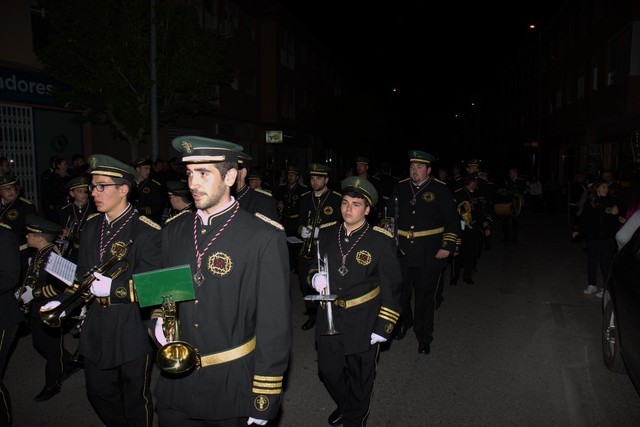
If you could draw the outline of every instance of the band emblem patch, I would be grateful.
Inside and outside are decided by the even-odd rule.
[[[371,253],[365,250],[361,250],[356,253],[356,261],[360,264],[365,266],[370,264],[372,259],[372,257]]]
[[[258,395],[254,400],[254,406],[256,410],[261,411],[266,411],[269,407],[270,402],[269,401],[268,397],[264,395]]]
[[[223,277],[229,274],[232,269],[233,264],[231,258],[226,254],[222,252],[218,252],[211,255],[208,259],[208,263],[207,268],[214,276],[219,277]]]
[[[431,192],[427,192],[422,195],[422,199],[427,203],[433,202],[435,199],[435,194]]]
[[[328,216],[332,215],[334,211],[332,206],[325,206],[323,209],[323,213]]]
[[[127,253],[128,249],[125,242],[121,241],[118,241],[113,243],[110,249],[111,256],[112,255],[116,257],[124,257]]]

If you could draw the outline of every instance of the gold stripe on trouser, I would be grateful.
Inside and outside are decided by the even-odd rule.
[[[255,349],[256,343],[256,338],[255,335],[252,339],[237,347],[224,351],[203,356],[200,359],[200,366],[203,367],[214,365],[227,362],[238,359],[250,353]]]
[[[340,299],[336,299],[333,303],[338,306],[345,309],[351,308],[371,300],[377,296],[380,292],[380,285],[373,289],[373,290],[362,296],[357,298],[348,300]]]
[[[407,231],[403,230],[398,230],[398,234],[409,239],[428,236],[438,234],[444,232],[444,227],[439,227],[439,228],[421,231],[415,231],[411,230]]]

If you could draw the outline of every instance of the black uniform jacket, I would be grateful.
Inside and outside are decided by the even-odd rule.
[[[205,251],[201,261],[201,272],[206,280],[200,285],[194,284],[195,300],[177,303],[180,322],[180,338],[199,350],[200,355],[204,356],[236,348],[256,338],[255,350],[234,360],[203,367],[179,378],[170,378],[163,375],[158,380],[155,394],[158,401],[187,413],[189,417],[211,420],[252,416],[258,419],[271,420],[277,415],[282,398],[284,374],[287,369],[292,340],[288,252],[282,226],[263,217],[259,218],[241,209],[236,201],[228,208],[210,217],[207,224],[203,225],[197,213],[183,214],[167,222],[163,229],[163,241],[171,243],[163,245],[162,258],[163,267],[167,267],[189,264],[194,275],[197,271],[194,232],[197,237],[199,251]]]
[[[329,286],[331,294],[337,295],[338,299],[331,305],[335,329],[341,333],[336,336],[344,348],[345,354],[355,354],[370,350],[370,340],[372,332],[389,339],[401,311],[401,272],[394,240],[390,233],[378,227],[372,227],[366,223],[348,237],[349,242],[345,242],[345,231],[342,224],[334,224],[321,228],[318,242],[321,258],[326,253],[328,258]],[[328,330],[328,320],[326,308],[319,307],[321,311],[317,314],[316,337]],[[344,276],[338,272],[342,265],[342,255],[347,253],[345,266],[348,271]],[[362,301],[374,295],[371,299],[352,306],[360,297]],[[341,252],[338,243],[338,234],[340,230]],[[312,270],[318,270],[317,265]]]
[[[33,298],[29,312],[29,316],[39,318],[39,310],[41,306],[54,299],[64,292],[66,288],[65,284],[44,270],[51,254],[54,253],[61,255],[60,251],[57,246],[52,244],[37,251],[32,260],[27,272],[26,279],[26,284],[32,287],[33,291]]]
[[[298,230],[298,236],[302,227],[309,225],[316,221],[316,213],[317,215],[317,222],[316,226],[320,226],[327,223],[340,221],[342,219],[341,210],[342,195],[337,192],[328,190],[323,194],[319,198],[315,196],[313,191],[309,191],[301,195],[299,205]]]
[[[146,179],[137,184],[136,193],[135,191],[136,199],[135,207],[141,214],[150,218],[154,221],[159,222],[163,212],[165,203],[164,194],[166,193],[161,183],[153,179]]]
[[[26,218],[28,214],[37,214],[37,209],[31,202],[23,198],[16,198],[13,202],[0,205],[0,221],[10,226],[13,231],[17,236],[21,251],[24,251],[28,249],[26,241]]]
[[[275,197],[277,202],[281,201],[284,205],[280,214],[282,224],[285,228],[286,236],[292,236],[296,235],[299,218],[299,202],[300,196],[308,190],[308,186],[298,183],[292,188],[290,188],[287,183],[279,185]]]
[[[399,245],[402,255],[400,261],[402,265],[424,267],[434,259],[438,250],[442,248],[453,253],[455,249],[460,230],[460,226],[451,191],[445,183],[436,179],[430,178],[419,187],[415,186],[409,178],[399,182],[390,197],[388,211],[393,212],[393,202],[396,195],[398,196],[398,221]]]
[[[276,202],[275,200],[268,191],[260,189],[252,189],[245,185],[243,188],[237,191],[236,196],[241,208],[252,214],[259,213],[263,214],[273,221],[279,222],[280,220],[278,215]]]
[[[11,230],[10,226],[0,223],[0,248],[2,248],[2,256],[0,256],[0,329],[5,329],[19,323],[25,319],[19,309],[19,305],[14,293],[19,284],[20,274],[20,258],[18,241],[16,236]]]
[[[153,351],[153,344],[148,334],[141,310],[136,300],[132,282],[132,274],[150,271],[160,268],[161,235],[160,226],[139,213],[130,205],[118,218],[107,224],[104,213],[95,214],[86,220],[80,239],[81,250],[79,254],[77,273],[79,279],[93,267],[110,259],[124,245],[131,239],[134,243],[128,247],[124,258],[130,263],[128,269],[113,281],[107,307],[103,307],[96,297],[89,305],[86,319],[82,327],[79,346],[80,354],[103,369],[112,368],[145,355]],[[100,257],[100,247],[104,247],[104,254],[101,262]],[[103,274],[113,273],[117,267]],[[66,298],[70,294],[66,292],[61,298]]]

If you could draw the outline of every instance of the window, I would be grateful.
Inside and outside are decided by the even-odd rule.
[[[608,48],[608,63],[607,84],[610,86],[629,76],[631,45],[631,27],[627,26],[622,32],[612,39]]]

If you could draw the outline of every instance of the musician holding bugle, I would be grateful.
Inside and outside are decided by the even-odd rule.
[[[262,425],[277,417],[281,403],[291,347],[291,320],[290,279],[285,233],[283,226],[259,213],[252,214],[242,209],[231,193],[238,171],[238,154],[243,147],[230,142],[195,136],[182,136],[172,140],[172,146],[180,152],[187,169],[188,182],[197,210],[168,221],[163,229],[162,267],[166,268],[190,265],[195,299],[176,301],[176,310],[166,303],[165,317],[179,318],[179,340],[185,343],[178,348],[185,350],[198,349],[196,370],[160,375],[155,389],[156,407],[160,426],[245,426],[249,424]],[[154,332],[157,342],[165,348],[171,334],[163,330],[165,320],[157,320]]]
[[[151,426],[153,419],[152,397],[149,387],[154,346],[147,332],[147,326],[133,291],[132,274],[155,270],[160,267],[161,234],[159,225],[137,212],[128,200],[135,182],[135,172],[131,166],[108,156],[97,154],[89,158],[93,182],[89,186],[98,212],[86,220],[80,239],[81,250],[78,260],[77,277],[83,277],[82,284],[89,284],[88,297],[76,299],[78,305],[90,301],[80,337],[79,352],[82,357],[86,380],[87,394],[90,402],[105,425]],[[41,314],[74,299],[81,286],[74,284],[59,299],[44,306]],[[124,266],[114,267],[115,271],[97,267],[110,263],[114,259],[124,261]],[[72,304],[59,315],[63,317],[76,307]]]
[[[30,213],[26,219],[27,235],[27,245],[37,251],[32,258],[28,268],[25,280],[18,292],[23,311],[26,315],[32,337],[32,343],[35,350],[46,359],[45,376],[45,385],[41,391],[33,400],[38,401],[44,401],[48,400],[60,392],[64,373],[72,373],[75,369],[71,361],[71,355],[64,347],[64,334],[62,328],[52,328],[41,321],[38,309],[65,291],[66,285],[48,273],[45,267],[52,253],[60,254],[58,247],[53,243],[62,229],[60,225]]]
[[[311,280],[313,288],[323,295],[327,288],[338,297],[331,302],[322,302],[317,319],[315,336],[318,354],[318,364],[320,376],[338,408],[327,418],[330,425],[360,426],[365,424],[369,412],[380,343],[388,340],[400,315],[401,303],[401,271],[392,234],[382,228],[368,225],[366,217],[377,202],[377,192],[371,182],[355,177],[349,177],[341,182],[342,192],[341,211],[343,222],[321,228],[318,243],[321,256],[326,255],[327,264],[324,272],[314,274]],[[310,273],[318,271],[316,266]]]
[[[315,258],[316,250],[315,246],[318,236],[318,231],[321,226],[330,223],[335,223],[341,219],[340,213],[341,197],[340,193],[332,191],[328,188],[330,168],[324,164],[312,163],[309,169],[311,191],[301,194],[299,204],[299,215],[298,232],[303,241],[302,247],[298,256],[298,274],[300,290],[304,297],[314,292],[307,280],[309,259]],[[317,311],[317,303],[305,299],[305,313],[308,317],[301,329],[306,330],[312,329],[315,324]]]
[[[89,177],[83,175],[79,175],[66,183],[65,187],[69,193],[71,201],[60,209],[59,218],[59,224],[64,225],[63,236],[62,238],[68,242],[65,258],[77,264],[79,250],[80,236],[80,232],[87,218],[96,212],[93,202],[89,197],[89,192],[88,187],[90,183]]]

